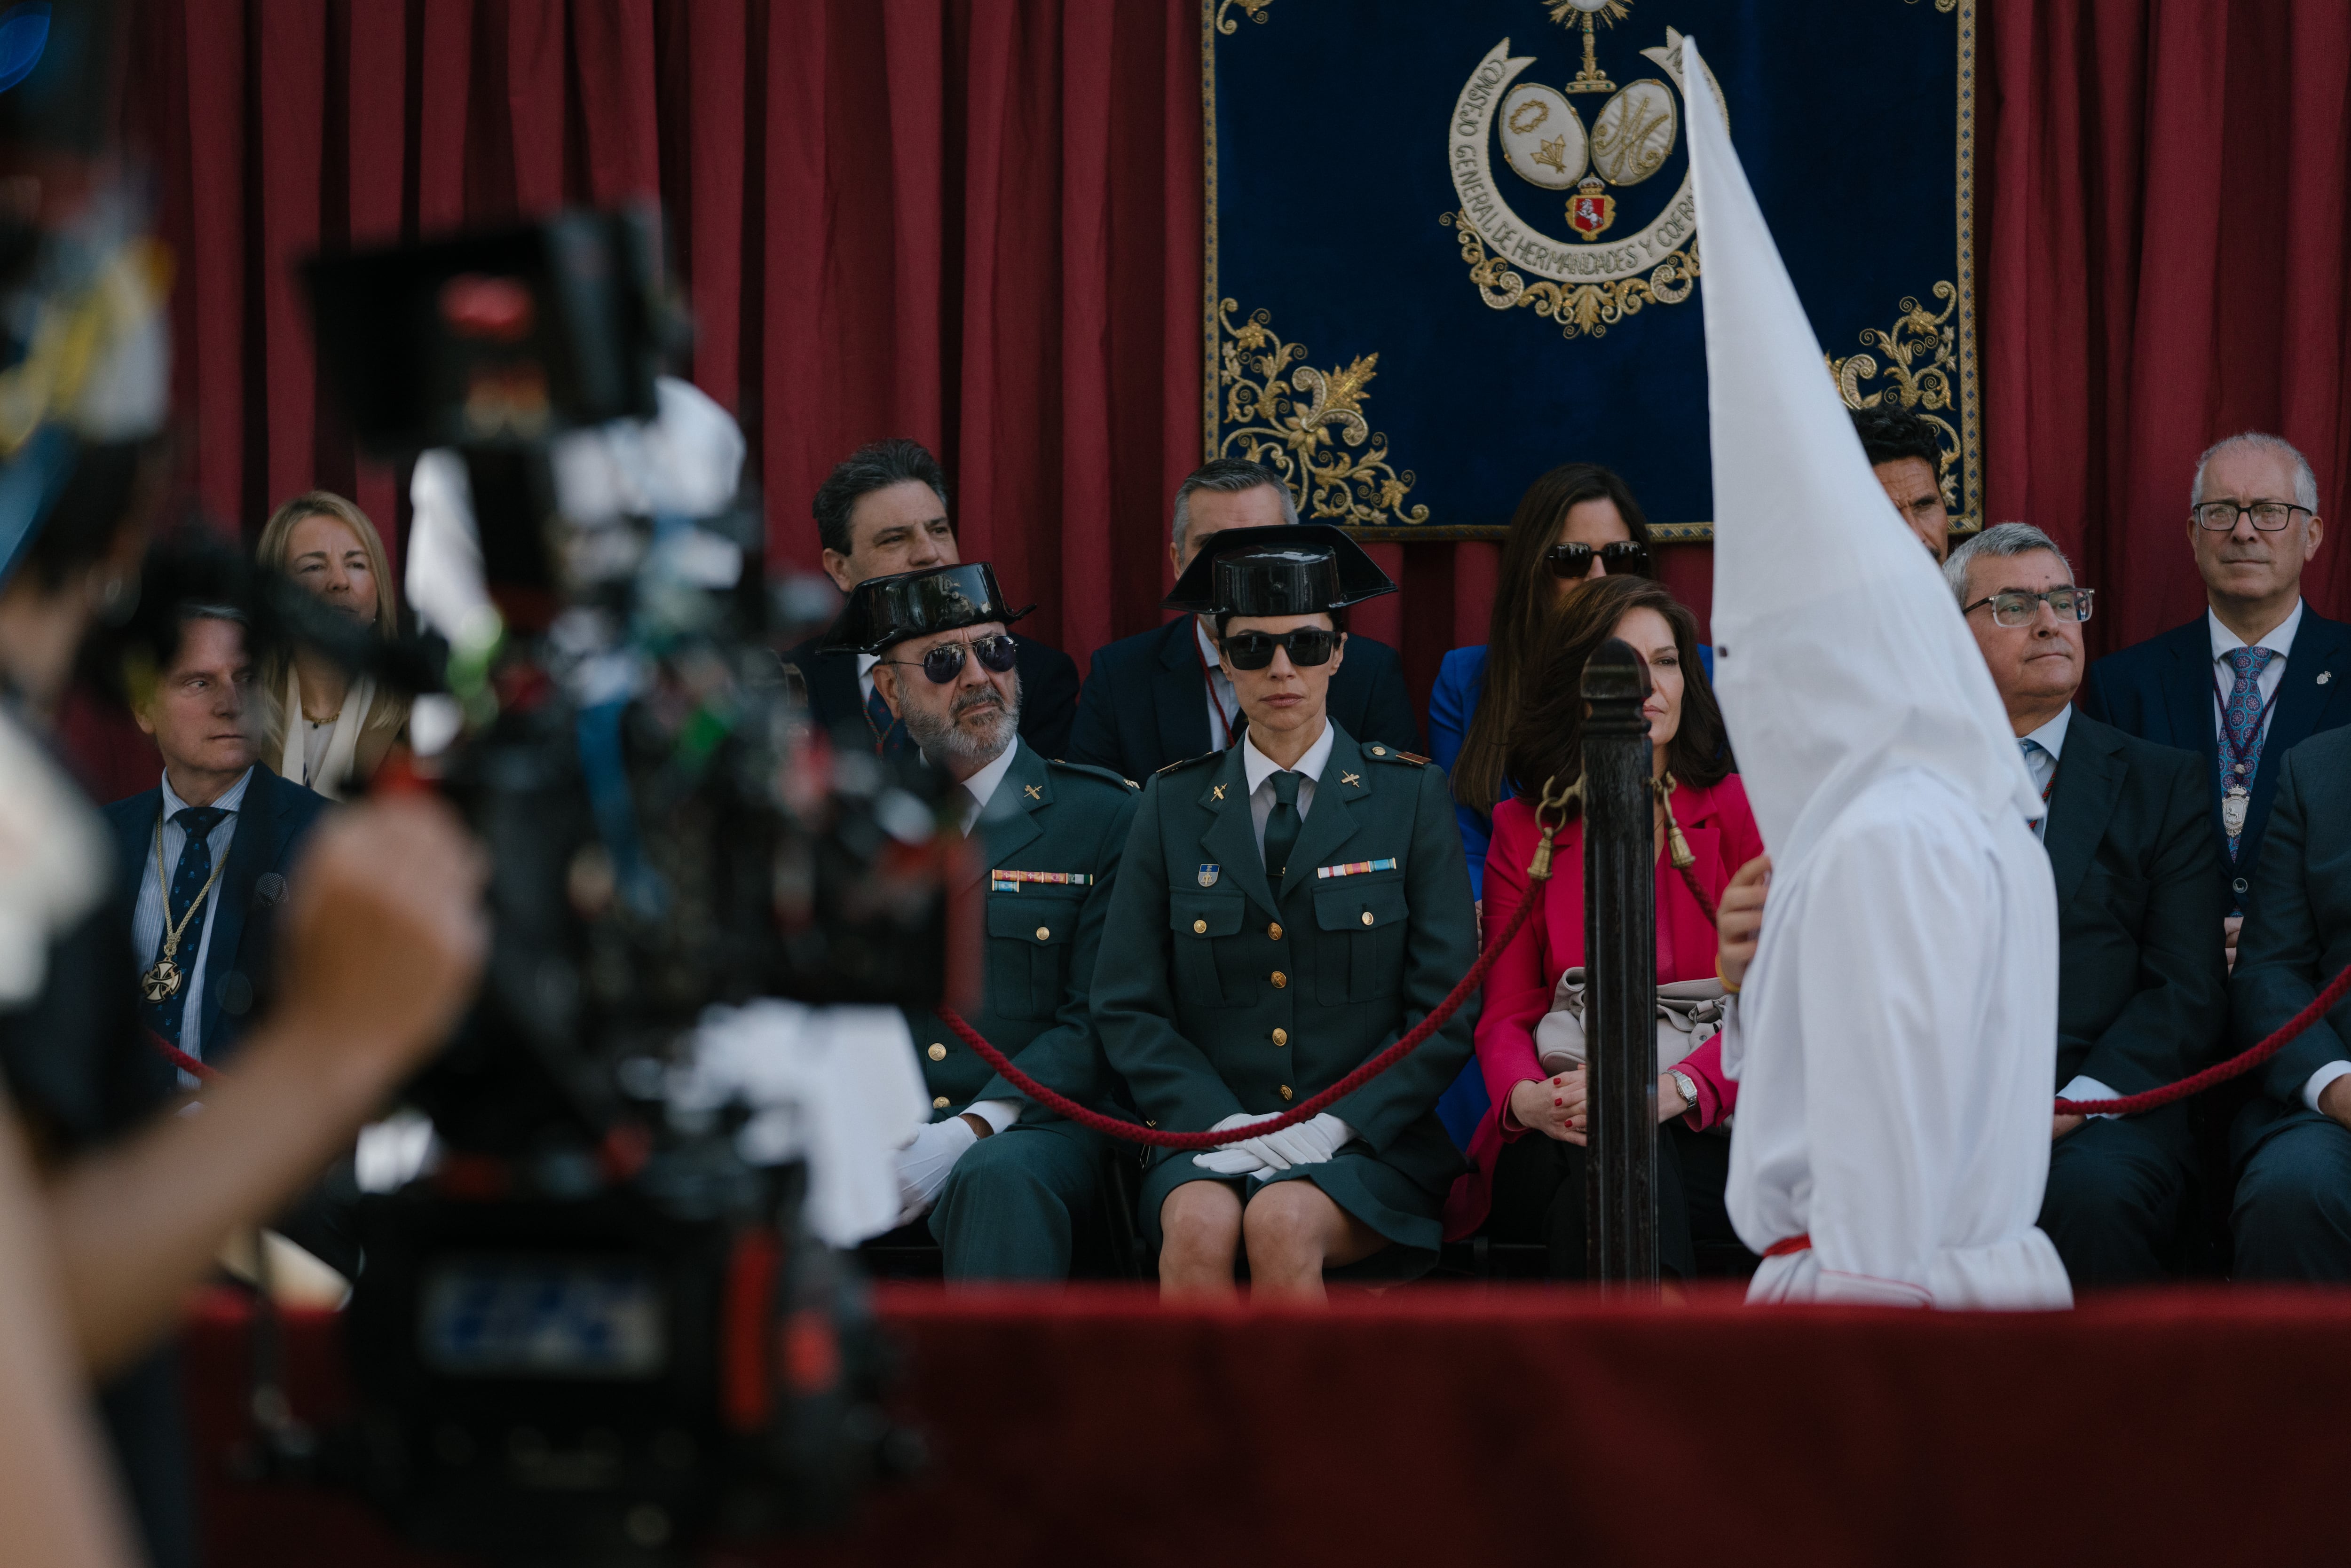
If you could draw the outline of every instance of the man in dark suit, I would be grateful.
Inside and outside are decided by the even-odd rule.
[[[104,808],[120,847],[120,870],[132,900],[145,1022],[159,1037],[193,1061],[215,1064],[233,1053],[244,1023],[264,1010],[274,945],[274,913],[286,897],[287,875],[304,836],[329,804],[323,797],[256,764],[244,722],[252,676],[241,621],[227,608],[197,605],[183,610],[176,648],[135,719],[155,740],[164,764],[160,786]]]
[[[2226,970],[2220,923],[2225,908],[2200,756],[2142,741],[2072,710],[2084,664],[2081,625],[2091,605],[2061,553],[2041,529],[2009,522],[1989,528],[1954,553],[1945,570],[2002,699],[2027,764],[2049,807],[2040,830],[2050,857],[2058,904],[2060,951],[2056,1082],[2062,1098],[2094,1101],[2142,1092],[2186,1076],[2210,1061],[2227,1025]],[[2184,1211],[2193,1141],[2185,1103],[2128,1117],[2058,1115],[2040,1227],[2054,1242],[2076,1289],[2160,1280]]]
[[[915,441],[895,437],[862,447],[833,468],[812,499],[824,570],[845,595],[870,579],[958,562],[957,543],[947,516],[946,475],[935,457]],[[896,751],[910,746],[905,728],[874,690],[872,654],[819,654],[820,636],[801,643],[786,655],[805,681],[812,716],[826,730],[861,732],[879,749]],[[1019,732],[1035,751],[1049,758],[1061,758],[1068,748],[1080,686],[1076,665],[1068,654],[1029,637],[1014,636],[1024,700]]]
[[[2239,1172],[2233,1213],[2234,1273],[2239,1279],[2351,1281],[2351,1000],[2334,1008],[2258,1071],[2262,1093],[2241,1112],[2231,1137]],[[2249,1049],[2299,1012],[2351,961],[2351,727],[2337,727],[2295,747],[2274,765],[2277,780],[2273,812],[2247,900],[2241,948],[2231,982],[2231,1045]]]
[[[2314,734],[2351,722],[2351,627],[2315,614],[2301,600],[2301,574],[2322,543],[2324,530],[2314,475],[2300,453],[2275,436],[2248,433],[2220,442],[2202,455],[2192,487],[2188,533],[2209,596],[2207,615],[2096,663],[2080,691],[2080,710],[2133,735],[2208,757],[2208,813],[2228,894],[2227,939],[2233,953],[2249,883],[2260,856],[2275,789],[2276,768],[2262,769],[2262,757],[2280,757]]]
[[[1070,758],[1141,781],[1167,766],[1229,747],[1238,722],[1239,704],[1218,664],[1213,633],[1197,616],[1184,615],[1156,629],[1109,643],[1093,653],[1070,741]],[[1267,467],[1242,460],[1219,457],[1187,476],[1175,496],[1170,559],[1179,579],[1207,539],[1224,529],[1299,523],[1289,488]],[[1359,634],[1349,639],[1345,660],[1328,687],[1329,716],[1352,735],[1415,754],[1426,748],[1395,649]]]

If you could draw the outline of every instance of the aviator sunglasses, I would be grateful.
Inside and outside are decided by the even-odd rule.
[[[1227,659],[1235,670],[1259,671],[1270,666],[1277,647],[1286,649],[1293,665],[1312,666],[1327,663],[1336,642],[1337,632],[1321,628],[1297,628],[1280,635],[1258,632],[1247,632],[1227,635],[1220,643]]]
[[[1631,575],[1646,577],[1652,574],[1647,547],[1638,541],[1624,540],[1595,547],[1585,543],[1558,543],[1546,550],[1542,559],[1555,578],[1578,580],[1589,575],[1595,552],[1611,575]]]
[[[926,652],[918,664],[929,680],[937,685],[952,683],[964,668],[967,647],[977,656],[982,669],[998,674],[1012,671],[1017,660],[1017,643],[1008,634],[997,634],[967,642],[944,643],[934,646]],[[893,660],[884,661],[894,664],[912,664],[916,661]]]

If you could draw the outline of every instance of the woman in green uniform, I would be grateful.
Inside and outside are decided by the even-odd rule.
[[[1405,1061],[1299,1126],[1252,1138],[1238,1131],[1309,1098],[1392,1043],[1435,1007],[1475,961],[1478,936],[1466,867],[1444,776],[1423,758],[1379,743],[1359,744],[1326,716],[1325,693],[1344,655],[1346,607],[1395,589],[1364,552],[1334,527],[1299,525],[1225,532],[1193,561],[1165,604],[1216,619],[1222,664],[1241,701],[1244,732],[1229,749],[1165,768],[1146,785],[1121,863],[1094,979],[1093,1013],[1107,1054],[1151,1124],[1175,1130],[1236,1129],[1235,1142],[1206,1154],[1160,1152],[1144,1177],[1140,1220],[1159,1245],[1164,1294],[1230,1294],[1240,1256],[1258,1291],[1321,1300],[1326,1276],[1409,1277],[1435,1262],[1444,1196],[1463,1166],[1433,1106],[1469,1055],[1474,999]]]

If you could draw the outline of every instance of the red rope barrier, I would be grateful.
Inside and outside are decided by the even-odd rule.
[[[1532,879],[1515,914],[1452,991],[1418,1023],[1390,1046],[1329,1087],[1270,1121],[1222,1132],[1169,1132],[1137,1126],[1090,1109],[1027,1076],[956,1012],[942,1005],[937,1013],[950,1030],[1015,1088],[1054,1112],[1090,1129],[1130,1142],[1175,1150],[1207,1151],[1306,1122],[1402,1060],[1444,1025],[1481,983],[1499,956],[1522,930],[1541,896],[1547,864],[1541,878]]]
[[[2306,1007],[2259,1043],[2237,1056],[2184,1079],[2138,1094],[2104,1100],[2074,1102],[2060,1098],[2053,1103],[2058,1114],[2133,1114],[2173,1103],[2249,1071],[2270,1060],[2351,993],[2351,966],[2346,966]]]
[[[172,1045],[153,1030],[142,1028],[151,1045],[173,1067],[201,1080],[210,1080],[219,1077],[217,1070]]]

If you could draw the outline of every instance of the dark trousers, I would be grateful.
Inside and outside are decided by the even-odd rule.
[[[2054,1144],[2039,1227],[2053,1239],[2075,1290],[2161,1281],[2171,1272],[2165,1261],[2179,1228],[2189,1181],[2183,1108],[2170,1107],[2146,1116],[2089,1120]]]
[[[2233,1277],[2249,1280],[2307,1281],[2351,1281],[2351,1131],[2326,1116],[2305,1112],[2270,1131],[2246,1158],[2240,1172],[2231,1219],[2234,1240]]]
[[[1573,1281],[1585,1278],[1587,1255],[1586,1196],[1587,1147],[1530,1134],[1502,1146],[1494,1174],[1489,1234],[1497,1242],[1544,1245],[1550,1278]],[[1694,1239],[1736,1241],[1723,1201],[1728,1174],[1729,1139],[1691,1132],[1677,1120],[1658,1128],[1656,1186],[1660,1270],[1686,1281],[1696,1274]]]
[[[1019,1124],[976,1143],[956,1160],[930,1217],[930,1229],[943,1248],[945,1278],[949,1281],[1063,1281],[1069,1277],[1075,1228],[1093,1211],[1107,1140],[1067,1120]]]

